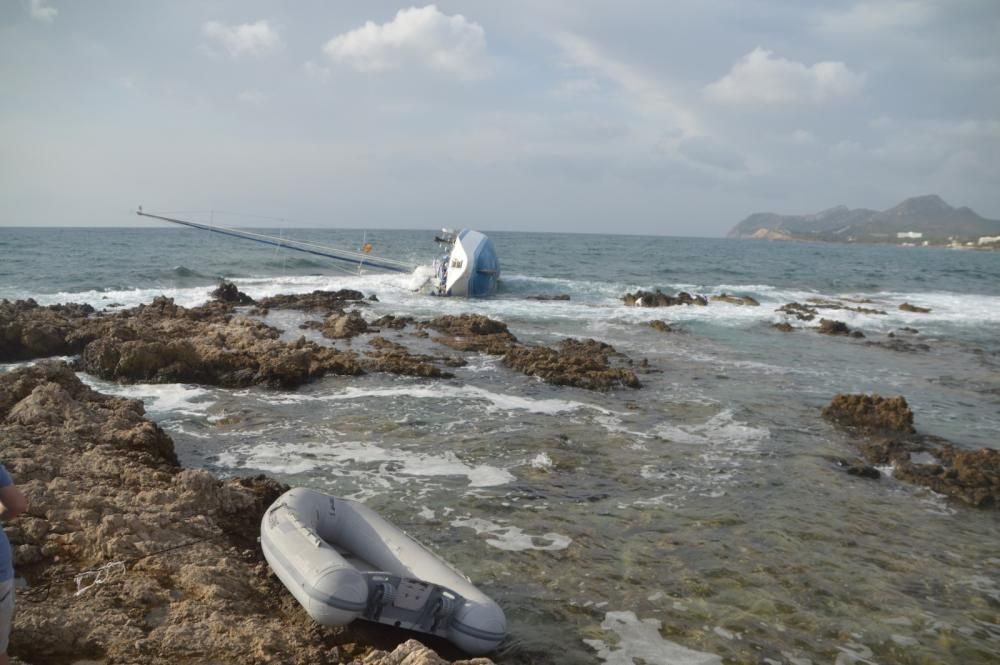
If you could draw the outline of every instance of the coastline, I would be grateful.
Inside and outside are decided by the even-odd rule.
[[[256,542],[262,513],[287,487],[266,476],[220,480],[205,470],[182,468],[177,462],[169,435],[145,417],[142,402],[103,395],[84,385],[66,363],[43,361],[0,376],[0,430],[4,459],[31,502],[28,513],[6,526],[13,546],[16,576],[30,581],[19,590],[10,651],[23,663],[70,663],[82,660],[113,663],[239,662],[268,663],[396,663],[401,652],[420,663],[446,663],[432,651],[409,642],[415,635],[382,626],[353,625],[328,629],[313,624],[268,569]],[[434,647],[455,658],[456,650],[437,642]],[[485,665],[492,661],[482,658],[464,662]]]

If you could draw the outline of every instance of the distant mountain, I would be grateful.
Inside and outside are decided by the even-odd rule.
[[[799,239],[858,242],[896,242],[898,233],[920,233],[920,239],[942,244],[952,238],[969,241],[985,236],[1000,236],[1000,221],[983,218],[967,207],[953,208],[936,195],[926,195],[908,199],[888,210],[850,209],[843,205],[810,215],[781,215],[773,213],[754,213],[734,227],[727,236],[731,238],[788,240]]]

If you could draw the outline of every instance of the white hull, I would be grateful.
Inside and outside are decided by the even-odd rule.
[[[331,496],[305,488],[295,488],[282,495],[265,513],[261,526],[261,544],[265,557],[275,573],[313,619],[324,625],[345,625],[358,617],[444,637],[472,655],[493,651],[506,635],[506,620],[502,609],[451,566],[363,504]]]

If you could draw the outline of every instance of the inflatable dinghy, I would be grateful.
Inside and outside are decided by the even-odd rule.
[[[506,621],[502,608],[476,588],[467,578],[394,525],[360,503],[328,495],[306,488],[293,488],[277,499],[262,517],[260,546],[273,571],[314,620],[325,626],[344,625],[359,618],[443,637],[474,656],[492,651],[506,637]]]

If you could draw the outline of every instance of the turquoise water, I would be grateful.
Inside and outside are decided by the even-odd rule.
[[[904,394],[916,413],[916,427],[965,447],[1000,446],[1000,254],[935,249],[600,235],[491,233],[503,268],[499,296],[479,302],[414,295],[410,275],[359,275],[334,268],[321,259],[186,229],[139,229],[0,229],[0,297],[131,306],[163,293],[188,306],[204,301],[222,275],[252,296],[348,287],[379,295],[365,316],[478,312],[504,321],[521,341],[550,344],[568,336],[597,338],[650,367],[639,375],[644,388],[598,393],[546,385],[506,369],[494,357],[472,356],[451,381],[428,381],[395,376],[331,377],[293,392],[237,391],[186,385],[119,386],[87,379],[100,390],[145,399],[150,414],[172,434],[183,462],[225,475],[265,472],[284,480],[367,501],[455,564],[505,607],[512,634],[495,658],[500,663],[732,663],[992,663],[1000,650],[1000,523],[997,511],[974,511],[888,477],[876,482],[845,476],[832,463],[855,449],[849,436],[828,426],[818,413],[836,392]],[[780,334],[770,324],[785,320],[778,306],[812,297],[868,299],[887,315],[829,312],[867,335],[865,340],[825,337],[808,330]],[[429,265],[434,256],[433,231],[275,230],[276,234],[353,248],[370,241],[377,255]],[[620,297],[639,288],[751,295],[762,307],[625,308]],[[866,344],[904,326],[916,329],[928,352],[901,353]],[[268,318],[294,338],[305,315],[277,311]],[[679,332],[667,335],[648,327],[650,319],[667,319]],[[433,344],[404,334],[398,340],[419,351]],[[903,301],[933,309],[928,315],[899,311]],[[524,296],[568,294],[570,301],[540,302]]]

